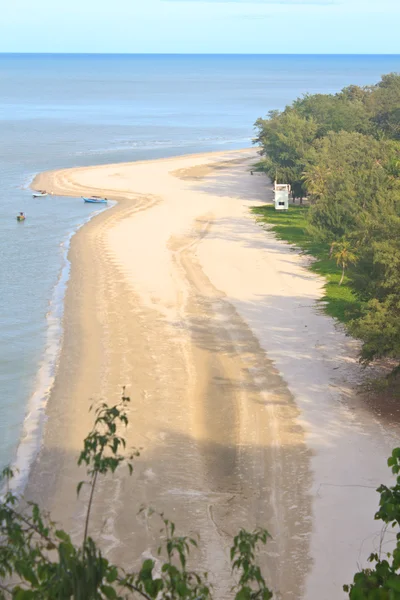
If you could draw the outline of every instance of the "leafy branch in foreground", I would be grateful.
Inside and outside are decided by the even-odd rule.
[[[377,552],[372,553],[369,558],[369,562],[375,565],[370,568],[364,569],[354,575],[353,584],[344,586],[344,591],[349,592],[349,600],[400,600],[400,475],[400,448],[395,448],[388,460],[388,465],[396,476],[396,484],[390,488],[383,484],[377,490],[380,494],[380,507],[375,516],[375,520],[381,520],[385,525],[385,529],[390,527],[396,529],[396,545],[394,551],[382,555],[381,549]]]
[[[236,596],[236,600],[268,600],[274,596],[267,587],[259,566],[255,562],[255,554],[258,543],[266,544],[267,540],[271,537],[265,529],[258,528],[252,533],[242,530],[235,536],[233,545],[230,554],[233,572],[239,573],[239,581],[236,587],[237,592]]]
[[[90,478],[90,482],[80,481],[77,487],[78,496],[83,485],[88,482],[90,489],[90,493],[85,522],[83,544],[87,541],[89,523],[94,494],[98,476],[114,472],[124,462],[127,466],[131,475],[133,471],[132,459],[140,455],[138,450],[134,450],[128,457],[120,453],[120,449],[126,450],[126,439],[116,434],[118,425],[128,427],[128,419],[126,408],[131,399],[126,396],[124,387],[120,403],[110,408],[105,402],[95,409],[95,420],[93,428],[84,441],[84,447],[78,459],[79,466],[84,463],[87,467],[87,473]]]
[[[161,544],[158,550],[159,560],[146,559],[138,572],[129,572],[113,564],[104,557],[101,550],[89,534],[90,518],[96,486],[99,477],[114,473],[122,466],[127,465],[129,474],[133,472],[132,460],[140,454],[136,449],[126,454],[126,440],[119,433],[120,429],[128,426],[127,407],[130,401],[123,388],[122,401],[111,407],[104,403],[95,410],[95,419],[93,428],[84,441],[83,449],[78,458],[78,464],[86,466],[88,481],[79,482],[77,489],[78,496],[84,484],[90,486],[83,532],[83,542],[76,545],[67,532],[57,527],[48,514],[44,513],[36,503],[22,501],[9,488],[14,473],[8,467],[3,471],[0,481],[6,489],[0,503],[0,600],[12,599],[17,600],[98,600],[107,599],[120,600],[139,597],[149,600],[204,600],[212,598],[212,588],[206,573],[201,573],[188,569],[187,563],[191,550],[197,548],[197,542],[193,538],[175,535],[175,525],[161,514],[163,524]],[[242,529],[235,538],[231,551],[232,571],[238,579],[233,589],[235,600],[268,600],[273,596],[263,578],[259,567],[255,562],[255,556],[258,545],[266,543],[270,536],[264,529],[256,529],[252,534]]]

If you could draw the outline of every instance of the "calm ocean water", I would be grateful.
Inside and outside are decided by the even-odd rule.
[[[303,93],[334,92],[351,83],[363,85],[376,82],[383,73],[400,70],[400,56],[283,56],[33,55],[0,55],[0,299],[0,467],[15,459],[19,440],[24,437],[19,453],[20,467],[26,467],[40,437],[41,418],[55,371],[61,336],[62,301],[68,274],[67,250],[71,234],[93,213],[81,200],[56,197],[33,199],[27,187],[34,174],[43,170],[103,163],[146,159],[198,152],[239,148],[250,146],[254,120],[274,108],[282,108]],[[27,221],[19,225],[15,218],[17,211],[26,211]]]

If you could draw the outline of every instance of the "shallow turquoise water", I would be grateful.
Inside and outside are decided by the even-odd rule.
[[[35,419],[43,412],[57,357],[63,294],[68,272],[66,248],[71,234],[93,211],[79,199],[48,197],[34,200],[27,186],[34,173],[55,168],[162,157],[188,153],[250,146],[254,120],[274,108],[281,108],[303,93],[334,92],[351,83],[364,85],[377,81],[382,73],[400,70],[400,56],[176,56],[0,55],[0,299],[0,466],[14,459],[27,411],[32,444],[19,456],[26,465],[40,432]],[[26,211],[27,222],[17,224],[15,216],[18,211]]]

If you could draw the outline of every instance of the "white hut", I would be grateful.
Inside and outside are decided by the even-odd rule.
[[[275,210],[288,210],[289,206],[289,196],[291,188],[289,184],[278,184],[275,182],[274,190],[275,198],[274,197]]]

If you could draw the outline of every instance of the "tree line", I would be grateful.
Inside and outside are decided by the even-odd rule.
[[[330,244],[332,255],[346,272],[351,287],[360,301],[360,309],[349,324],[350,332],[363,341],[361,359],[365,362],[384,357],[393,358],[400,362],[400,74],[392,73],[383,76],[376,85],[364,87],[352,85],[335,94],[304,95],[282,111],[269,111],[267,118],[259,118],[255,124],[257,134],[254,142],[260,146],[261,159],[257,168],[279,183],[290,183],[294,199],[308,197],[307,217],[310,236]]]

